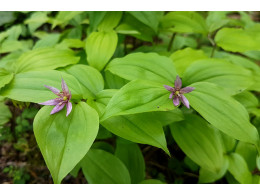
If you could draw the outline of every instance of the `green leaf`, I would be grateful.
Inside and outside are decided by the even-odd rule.
[[[161,124],[159,120],[157,120],[159,116],[152,113],[142,113],[140,114],[131,115],[123,116],[118,116],[110,118],[100,123],[105,127],[105,128],[114,134],[118,136],[136,143],[148,144],[162,149],[168,154],[169,154],[163,129]],[[96,109],[100,116],[102,115],[105,110],[106,106],[110,100],[117,91],[118,90],[107,89],[109,90],[104,90],[98,93],[95,101],[88,100],[88,102],[92,107]]]
[[[120,11],[110,11],[105,13],[107,14],[104,17],[104,18],[98,26],[98,31],[109,31],[114,29],[118,24],[122,17],[122,14],[124,14]]]
[[[256,29],[249,29],[243,30],[245,29],[231,28],[224,28],[218,31],[215,37],[215,41],[219,47],[220,47],[227,51],[238,52],[243,52],[253,50],[260,50],[260,25],[258,26],[254,28]]]
[[[180,76],[184,73],[187,68],[194,62],[198,60],[204,59],[207,58],[207,57],[202,50],[195,50],[191,48],[186,48],[182,50],[179,50],[173,53],[170,57],[172,60],[174,64],[179,75]]]
[[[19,52],[20,51],[16,52],[13,52],[1,58],[0,63],[0,68],[4,68],[4,69],[12,71],[11,69],[12,65],[19,57],[22,53],[23,52]]]
[[[241,93],[237,94],[234,96],[233,97],[238,101],[250,112],[251,112],[251,110],[257,107],[258,107],[259,103],[257,97],[252,93],[248,91],[244,91]]]
[[[79,61],[79,57],[74,56],[74,53],[70,50],[60,50],[53,48],[40,48],[28,52],[23,54],[17,61],[14,66],[15,71],[16,73],[32,71],[47,70],[55,69],[59,67],[63,67],[68,65],[77,63]]]
[[[122,34],[126,34],[137,38],[141,40],[146,41],[152,42],[153,40],[153,36],[155,36],[155,32],[148,26],[141,22],[129,13],[125,13],[121,23],[120,24],[116,29],[117,32]]]
[[[180,109],[176,108],[176,109],[168,111],[163,111],[148,113],[143,113],[147,115],[147,116],[152,114],[158,121],[160,121],[163,126],[169,125],[170,124],[174,122],[178,122],[179,121],[184,120],[183,112]]]
[[[179,11],[175,12],[171,12],[167,14],[162,18],[161,22],[162,28],[172,32],[185,33],[201,33],[206,34],[207,32],[207,28],[206,23],[204,19],[199,13],[189,11],[183,12],[185,11]]]
[[[105,71],[105,84],[106,84],[108,88],[113,89],[119,89],[127,83],[128,83],[128,81],[114,74],[113,74],[109,71]]]
[[[0,14],[0,26],[4,25],[5,24],[13,22],[15,19],[14,13],[16,12],[12,11],[1,11]]]
[[[101,91],[97,94],[95,99],[88,99],[88,104],[94,108],[99,114],[101,117],[105,110],[105,108],[106,106],[112,97],[118,90],[112,89],[106,89]]]
[[[81,85],[83,96],[85,98],[95,97],[96,94],[102,90],[103,90],[104,86],[104,81],[102,76],[95,68],[88,66],[78,64],[80,65],[73,65],[60,70],[63,72],[65,72],[74,76],[78,80]]]
[[[99,123],[98,115],[95,110],[83,102],[79,102],[76,106],[74,103],[72,111],[68,117],[66,117],[66,109],[63,110],[53,115],[49,115],[53,107],[49,106],[43,107],[37,114],[34,120],[34,131],[35,137],[48,168],[50,171],[54,181],[54,183],[60,183],[63,178],[72,170],[85,155],[88,151],[95,139],[98,131]]]
[[[148,26],[154,30],[154,32],[157,32],[158,27],[159,23],[159,17],[158,12],[152,11],[128,11],[128,13],[135,17],[137,19],[141,22]]]
[[[237,145],[235,152],[241,155],[244,159],[245,160],[250,171],[253,171],[256,167],[256,163],[257,151],[255,146],[251,144],[245,143],[240,141]]]
[[[199,175],[199,183],[211,183],[216,181],[223,177],[226,173],[229,165],[229,162],[227,157],[224,158],[224,163],[221,169],[222,170],[220,170],[216,173],[217,172],[213,172],[202,167],[200,168]]]
[[[155,53],[133,53],[135,54],[130,54],[122,58],[117,58],[112,60],[108,65],[106,69],[116,75],[128,80],[133,80],[138,79],[149,80],[169,85],[173,83],[176,78],[177,73],[176,72],[174,65],[170,59],[166,57],[159,55]]]
[[[170,154],[167,148],[167,145],[163,129],[161,123],[157,120],[156,116],[152,115],[153,114],[148,115],[145,113],[141,113],[139,114],[123,116],[116,116],[108,119],[100,123],[105,127],[105,128],[114,134],[130,141],[138,143],[147,144],[163,149],[169,156]]]
[[[123,87],[113,96],[108,104],[105,112],[102,117],[102,121],[110,117],[118,115],[123,115],[139,113],[145,112],[156,111],[167,111],[172,110],[175,108],[172,102],[169,98],[169,92],[164,88],[162,84],[155,83],[155,82],[140,80],[135,80],[130,82]]]
[[[52,25],[52,29],[54,29],[57,25],[61,25],[62,29],[63,28],[68,24],[68,22],[76,16],[82,13],[82,11],[59,11],[59,12],[55,18],[54,20],[53,18]]]
[[[59,44],[56,45],[55,48],[63,49],[74,48],[84,48],[85,46],[85,42],[78,39],[63,39],[63,41]]]
[[[144,180],[141,182],[139,183],[142,184],[166,184],[161,181],[156,179],[147,179],[149,180]]]
[[[206,19],[206,22],[208,29],[209,32],[213,32],[227,24],[228,24],[229,20],[226,15],[227,15],[227,12],[223,11],[211,11],[207,13],[209,14],[208,15]]]
[[[248,169],[248,167],[245,161],[242,156],[236,153],[233,153],[228,156],[229,162],[229,169],[228,167],[229,172],[233,175],[236,180],[242,184],[251,184],[252,182],[252,175]]]
[[[3,41],[3,43],[1,43],[0,48],[0,53],[6,53],[13,52],[18,50],[19,51],[26,51],[30,49],[30,47],[31,49],[33,44],[32,40],[20,41],[14,40],[10,40],[6,39],[8,40]]]
[[[89,25],[90,25],[88,29],[88,33],[90,33],[96,30],[96,29],[100,23],[104,18],[107,12],[105,11],[90,11],[88,12],[89,16]]]
[[[0,89],[6,85],[7,84],[13,79],[14,75],[13,73],[9,72],[6,70],[2,68],[0,68]]]
[[[131,182],[130,176],[128,171],[124,164],[115,156],[109,153],[99,149],[91,149],[87,154],[82,161],[82,169],[85,177],[90,184],[130,184]]]
[[[216,172],[220,171],[223,165],[224,161],[222,144],[220,135],[218,131],[213,129],[212,127],[208,125],[206,121],[196,115],[189,115],[184,115],[185,120],[178,122],[176,122],[170,125],[171,132],[174,139],[186,155],[203,168]]]
[[[183,85],[189,85],[196,82],[208,82],[216,84],[226,89],[227,92],[233,95],[239,93],[247,88],[253,84],[252,76],[251,71],[236,65],[230,63],[224,60],[216,59],[203,59],[205,60],[200,60],[193,63],[187,68],[183,75]]]
[[[258,132],[254,126],[250,123],[248,114],[245,108],[239,103],[227,94],[222,88],[210,83],[202,82],[198,82],[189,86],[195,87],[195,90],[190,93],[184,94],[189,101],[191,106],[198,112],[210,123],[214,126],[228,135],[236,139],[254,144],[258,144],[259,138]]]
[[[53,34],[49,34],[43,37],[41,40],[37,41],[33,48],[33,49],[51,47],[55,46],[58,42],[60,38],[60,34],[54,33]]]
[[[0,101],[0,126],[8,122],[10,119],[12,115],[7,105],[4,104],[4,102]]]
[[[92,66],[101,71],[105,66],[113,55],[115,51],[117,45],[118,39],[117,34],[113,31],[110,31],[106,32],[95,32],[91,33],[89,37],[87,38],[86,45],[85,49],[87,54],[87,61],[89,62],[90,66]]]
[[[52,86],[56,88],[61,90],[61,78],[63,78],[67,84],[72,94],[72,99],[80,99],[82,95],[81,87],[79,83],[76,78],[72,76],[62,72],[54,70],[47,71],[32,71],[30,72],[17,74],[14,78],[11,83],[10,83],[0,90],[0,95],[16,100],[26,102],[32,102],[37,103],[46,101],[58,97],[48,89],[43,86],[45,85]]]
[[[29,19],[26,19],[24,23],[27,24],[28,24],[29,30],[31,34],[39,27],[45,23],[49,20],[48,15],[47,17],[48,12],[40,12],[39,11],[32,13],[32,14]]]
[[[144,180],[145,176],[145,165],[144,158],[140,149],[138,145],[134,143],[121,139],[117,139],[117,143],[116,141],[117,146],[116,148],[115,155],[125,164],[129,171],[131,178],[131,183],[136,184]]]
[[[225,153],[228,153],[233,152],[236,146],[238,141],[232,137],[222,132],[220,132],[222,138],[223,146],[223,147],[225,151]]]

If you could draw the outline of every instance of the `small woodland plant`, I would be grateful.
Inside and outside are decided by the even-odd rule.
[[[20,115],[29,105],[39,109],[33,120],[33,132],[38,146],[54,182],[58,184],[69,174],[76,178],[81,170],[87,182],[91,184],[112,183],[185,183],[188,174],[196,177],[187,182],[200,183],[260,183],[260,110],[259,105],[260,83],[260,12],[155,12],[149,11],[123,12],[64,11],[60,12],[0,12],[0,129],[12,122],[14,115],[9,109],[10,104],[20,108]],[[157,168],[148,169],[151,164]],[[157,159],[151,163],[151,158]]]

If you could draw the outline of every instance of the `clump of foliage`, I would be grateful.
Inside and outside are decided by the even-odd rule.
[[[260,90],[260,14],[256,12],[119,12],[78,12],[72,11],[62,12],[0,12],[0,143],[13,142],[16,150],[33,156],[28,140],[33,131],[38,146],[54,183],[61,183],[65,177],[84,175],[87,183],[213,183],[260,183],[260,142],[259,138],[260,122],[259,94]],[[10,165],[3,170],[14,178],[14,183],[25,183],[30,180],[29,169],[18,169]]]

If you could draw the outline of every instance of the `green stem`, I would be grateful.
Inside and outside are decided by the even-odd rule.
[[[170,40],[167,50],[168,51],[170,51],[172,48],[173,42],[176,35],[176,33],[173,33]]]

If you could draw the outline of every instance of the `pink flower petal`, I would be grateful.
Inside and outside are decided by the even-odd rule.
[[[60,105],[60,103],[56,105],[53,109],[50,114],[53,114],[58,112],[63,109],[63,108],[65,105],[65,104],[63,101]]]
[[[67,108],[67,112],[66,117],[69,115],[72,110],[72,103],[71,102],[67,102],[66,106]]]
[[[186,87],[181,89],[180,88],[180,93],[183,94],[184,93],[188,93],[194,90],[196,88],[192,87]]]
[[[182,103],[189,109],[190,108],[188,99],[183,95],[181,95],[180,98]]]
[[[50,90],[55,94],[59,96],[60,94],[60,90],[57,89],[57,88],[45,85],[44,86]]]
[[[173,100],[173,104],[176,106],[180,105],[179,104],[179,100],[178,96],[174,96]]]
[[[65,95],[69,95],[69,90],[67,85],[63,79],[62,80],[62,85],[61,83],[62,91],[65,92]]]
[[[172,99],[174,94],[175,93],[171,93],[169,96],[169,99]]]
[[[165,89],[167,89],[167,90],[172,92],[173,90],[174,92],[174,88],[167,85],[164,85]]]
[[[182,82],[179,76],[177,74],[175,82],[175,89],[180,89],[182,86]]]
[[[60,103],[61,100],[57,99],[51,99],[53,100],[44,101],[46,102],[39,103],[37,104],[44,105],[58,105],[56,104]]]

